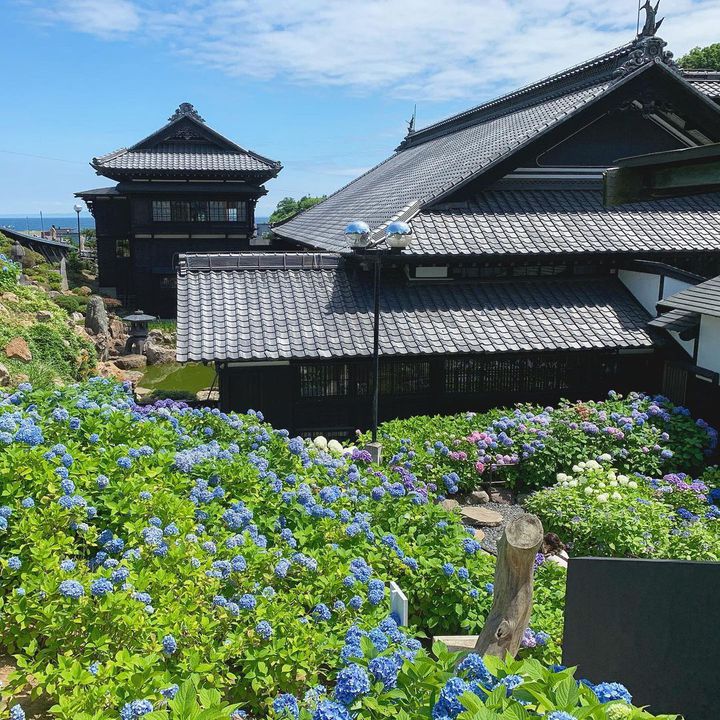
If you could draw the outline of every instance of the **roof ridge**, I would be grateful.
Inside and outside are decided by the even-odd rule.
[[[398,149],[404,149],[421,143],[414,140],[424,141],[427,134],[436,137],[436,132],[444,129],[448,126],[452,126],[452,130],[457,129],[458,121],[478,120],[478,115],[482,115],[482,121],[488,119],[482,114],[487,111],[502,108],[506,111],[518,109],[512,101],[526,99],[528,104],[533,104],[529,101],[539,101],[550,99],[554,95],[546,93],[538,97],[534,92],[558,84],[557,90],[567,91],[568,87],[560,82],[576,77],[589,70],[612,60],[616,60],[630,53],[637,43],[636,39],[623,45],[583,62],[518,89],[456,114],[408,134]],[[602,82],[603,78],[596,76],[587,79],[587,86]]]

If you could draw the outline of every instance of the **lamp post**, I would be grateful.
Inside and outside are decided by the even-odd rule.
[[[412,239],[412,233],[410,227],[406,223],[397,221],[389,224],[384,237],[374,242],[370,243],[370,230],[368,225],[361,221],[353,221],[346,227],[345,233],[354,251],[360,253],[373,260],[373,343],[372,364],[373,368],[372,421],[371,431],[372,443],[377,454],[375,460],[379,461],[380,448],[377,444],[378,413],[379,407],[379,342],[381,265],[383,256],[390,253],[399,252],[408,247]],[[381,243],[386,243],[387,248],[380,248]]]
[[[82,237],[80,233],[80,213],[82,209],[82,206],[76,203],[73,207],[77,215],[77,221],[78,243],[78,250],[80,255],[82,255],[84,248]]]

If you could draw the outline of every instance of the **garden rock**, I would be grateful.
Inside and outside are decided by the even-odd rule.
[[[485,538],[485,534],[482,529],[476,528],[475,527],[474,533],[474,537],[478,542],[482,542]]]
[[[74,291],[76,294],[84,296],[90,296],[93,290],[89,287],[84,285],[77,288]]]
[[[459,501],[449,498],[444,500],[440,503],[443,508],[449,511],[453,511],[458,509],[461,507]]]
[[[19,300],[18,296],[15,293],[11,292],[4,292],[1,297],[2,300],[9,302],[18,302]]]
[[[487,492],[483,490],[476,490],[469,494],[466,500],[469,505],[481,505],[489,502],[489,496]]]
[[[127,336],[124,322],[118,316],[112,315],[114,316],[110,316],[109,323],[109,331],[112,338],[117,339],[123,339]]]
[[[85,317],[82,313],[76,311],[71,314],[71,319],[74,324],[84,323]]]
[[[146,367],[147,363],[147,359],[144,355],[134,354],[130,354],[128,355],[119,357],[114,360],[115,365],[122,370],[132,370]]]
[[[463,519],[471,524],[481,526],[496,527],[501,525],[503,521],[503,517],[496,511],[482,507],[464,507],[461,512]]]
[[[109,333],[109,322],[107,313],[102,298],[98,296],[92,296],[88,302],[85,315],[85,327],[91,333],[97,335],[101,335]]]
[[[151,395],[153,391],[151,389],[139,386],[135,387],[135,395],[138,400],[141,400]]]
[[[176,360],[176,350],[173,344],[169,344],[169,337],[160,331],[152,330],[149,334],[144,347],[144,351],[149,364],[161,364],[174,363]]]
[[[201,390],[196,393],[196,400],[204,402],[219,402],[219,390],[215,389],[206,388]]]
[[[10,383],[10,373],[6,367],[0,362],[0,386],[8,386]]]
[[[35,317],[37,321],[43,323],[51,321],[53,317],[52,313],[49,311],[43,310],[36,313]]]
[[[12,338],[5,347],[5,353],[8,358],[20,360],[24,362],[30,362],[32,359],[32,354],[26,341],[21,337]]]

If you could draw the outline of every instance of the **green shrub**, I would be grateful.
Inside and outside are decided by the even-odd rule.
[[[571,474],[559,474],[555,485],[534,493],[525,503],[526,509],[540,516],[546,530],[555,532],[570,545],[573,554],[612,557],[664,558],[720,561],[720,510],[709,502],[709,489],[703,482],[694,481],[684,474],[669,474],[658,480],[632,475],[623,475],[611,466],[610,458],[606,455],[600,464],[593,459],[574,466]]]
[[[616,393],[610,393],[608,400],[573,403],[563,401],[555,408],[520,405],[512,409],[496,409],[482,414],[470,413],[453,416],[417,417],[383,423],[379,429],[386,453],[392,454],[392,462],[403,465],[407,471],[431,480],[446,491],[469,490],[487,480],[504,480],[511,487],[521,489],[542,487],[554,481],[556,474],[587,458],[609,453],[620,472],[639,472],[651,476],[673,471],[700,472],[707,456],[716,447],[717,433],[701,420],[694,421],[685,408],[676,407],[665,398],[633,393],[624,398]],[[370,436],[362,435],[359,441],[366,442]]]

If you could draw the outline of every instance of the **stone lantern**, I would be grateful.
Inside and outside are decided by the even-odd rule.
[[[145,314],[141,310],[137,310],[132,314],[124,317],[123,321],[129,323],[130,327],[128,332],[129,336],[126,342],[125,349],[126,354],[143,354],[144,346],[148,336],[148,323],[157,317]]]

